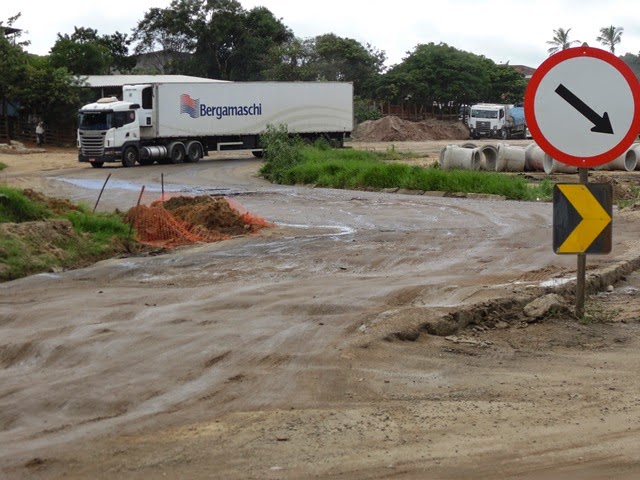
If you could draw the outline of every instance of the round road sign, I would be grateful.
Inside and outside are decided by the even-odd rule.
[[[531,78],[525,96],[525,115],[528,127],[533,138],[544,151],[559,162],[579,167],[592,167],[604,164],[623,154],[632,144],[640,131],[640,85],[631,69],[621,60],[604,50],[588,47],[579,47],[563,50],[544,61]]]

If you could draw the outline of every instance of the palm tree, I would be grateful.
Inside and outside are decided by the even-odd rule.
[[[548,49],[549,54],[554,54],[562,50],[569,48],[574,44],[581,43],[579,40],[573,40],[571,41],[568,39],[571,28],[567,29],[566,31],[562,28],[558,28],[557,30],[553,30],[554,36],[552,40],[545,43],[553,46]]]
[[[609,49],[612,54],[615,54],[615,46],[621,42],[621,36],[623,32],[623,27],[616,27],[612,25],[608,27],[604,27],[600,29],[600,36],[598,36],[596,40]]]

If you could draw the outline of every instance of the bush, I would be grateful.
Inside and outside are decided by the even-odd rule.
[[[285,171],[301,162],[302,158],[301,152],[302,140],[296,136],[289,136],[286,125],[277,126],[267,125],[267,132],[261,135],[261,145],[263,149],[265,161],[259,172],[265,178],[276,183],[283,183]]]

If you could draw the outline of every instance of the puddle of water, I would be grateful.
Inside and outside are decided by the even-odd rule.
[[[247,192],[238,188],[230,187],[207,187],[188,185],[173,185],[165,185],[164,191],[171,193],[180,193],[192,195],[216,194],[223,195],[232,195]],[[88,179],[62,178],[57,177],[49,179],[65,182],[74,186],[90,190],[100,190],[104,184],[104,180]],[[110,180],[107,185],[108,188],[112,188],[130,191],[139,191],[144,184],[119,180]],[[155,183],[150,184],[144,183],[145,191],[157,193],[162,192],[162,185]]]
[[[558,287],[566,284],[576,280],[576,277],[569,277],[571,278],[567,278],[553,279],[542,282],[539,285],[542,287]]]

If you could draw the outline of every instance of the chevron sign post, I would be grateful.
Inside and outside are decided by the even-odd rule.
[[[588,168],[602,165],[623,154],[632,145],[640,131],[640,85],[631,69],[621,60],[607,51],[586,46],[566,49],[550,57],[541,64],[530,80],[525,97],[525,115],[528,127],[534,139],[547,154],[559,162],[578,167],[580,184],[559,184],[554,187],[553,226],[553,247],[556,254],[578,254],[576,290],[576,316],[583,317],[586,285],[586,254],[610,254],[612,243],[612,193],[609,184],[588,184]]]

